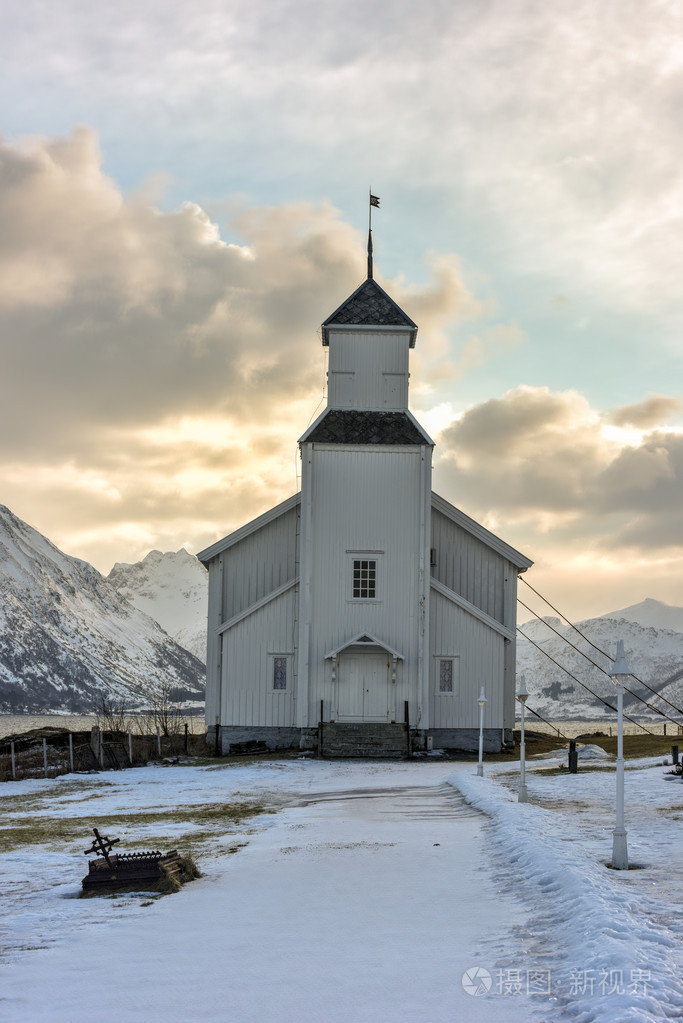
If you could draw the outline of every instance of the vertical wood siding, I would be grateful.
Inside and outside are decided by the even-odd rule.
[[[479,726],[479,710],[477,702],[481,686],[484,685],[487,702],[484,718],[484,727],[503,727],[505,698],[504,687],[505,640],[502,636],[432,589],[430,613],[430,647],[432,655],[430,668],[431,700],[431,726],[447,728],[471,728]],[[438,657],[459,656],[459,682],[452,696],[436,695],[438,690]]]
[[[391,686],[399,721],[403,719],[403,700],[411,700],[414,715],[417,697],[418,657],[418,631],[420,626],[419,559],[421,542],[420,522],[421,450],[404,448],[358,449],[314,445],[312,473],[314,520],[312,525],[310,662],[309,677],[309,721],[318,719],[320,698],[325,701],[325,716],[338,705],[337,681],[332,682],[332,663],[325,655],[363,632],[368,632],[402,654],[406,660],[397,663],[397,679]],[[378,599],[374,601],[352,600],[352,552],[382,552],[372,556],[379,562]]]
[[[223,584],[223,622],[227,621],[296,576],[298,528],[298,508],[292,508],[226,551]]]
[[[217,630],[222,622],[222,610],[221,599],[223,583],[224,555],[219,555],[209,563],[208,609],[207,622],[207,668],[205,702],[205,719],[208,726],[214,726],[216,717],[220,714],[220,650],[221,640]]]
[[[296,594],[294,588],[242,620],[222,636],[222,722],[235,725],[290,726],[294,724],[294,629]],[[289,655],[287,687],[286,691],[274,691],[272,683],[272,655]]]
[[[502,624],[506,624],[505,590],[506,580],[514,569],[506,559],[438,511],[432,508],[432,536],[431,545],[435,552],[436,564],[432,571],[433,577]]]
[[[504,715],[506,728],[513,729],[515,720],[517,706],[516,701],[516,641],[518,572],[513,565],[509,565],[509,571],[507,575],[506,594],[505,624],[515,638],[505,643],[505,706]]]
[[[371,332],[361,333],[339,332],[330,333],[328,381],[328,406],[371,409],[392,408],[407,408],[408,401],[409,357],[409,335],[405,333]]]

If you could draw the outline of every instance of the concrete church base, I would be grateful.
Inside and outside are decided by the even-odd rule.
[[[221,754],[228,755],[231,744],[252,741],[264,741],[269,750],[288,749],[298,749],[315,752],[318,748],[318,728],[299,728],[295,726],[276,727],[256,726],[220,726],[219,739]],[[431,736],[433,749],[444,749],[474,753],[478,752],[479,730],[475,728],[447,729],[436,728],[427,730],[414,730],[410,732],[413,752],[421,752],[428,749],[428,740]],[[483,730],[483,749],[485,753],[499,753],[503,748],[514,745],[511,729],[488,729]],[[215,726],[210,726],[207,731],[207,746],[215,747]]]
[[[479,742],[479,728],[433,728],[423,733],[425,737],[425,747],[427,737],[432,737],[432,749],[460,750],[464,752],[478,752]],[[513,737],[511,728],[503,731],[499,728],[484,728],[483,733],[483,752],[488,753],[499,753],[503,748],[513,744]]]

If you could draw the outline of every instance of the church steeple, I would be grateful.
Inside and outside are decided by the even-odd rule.
[[[373,278],[373,256],[372,231],[370,225],[368,236],[368,278],[322,323],[322,345],[329,348],[328,379],[328,409],[382,412],[385,417],[390,410],[403,413],[408,410],[409,355],[416,342],[417,326]],[[379,199],[370,193],[370,208],[379,206]]]
[[[359,335],[368,334],[362,328],[380,329],[385,332],[404,334],[408,332],[410,348],[414,348],[417,334],[417,325],[373,279],[372,207],[379,208],[380,199],[370,192],[369,203],[369,225],[367,251],[367,278],[322,324],[322,346],[330,346],[330,332],[336,328],[345,331],[356,328]]]
[[[417,326],[372,277],[372,237],[368,236],[368,278],[322,324],[322,342],[329,350],[327,408],[300,439],[300,443],[311,442],[337,445],[376,445],[433,446],[433,442],[408,411],[409,353],[415,345]]]
[[[369,197],[369,223],[368,240],[367,263],[367,276],[368,280],[373,280],[373,254],[372,231],[372,207],[380,208],[380,198],[372,194],[372,190],[370,188]]]
[[[322,344],[328,347],[330,331],[336,327],[373,327],[410,329],[410,347],[414,348],[417,335],[417,325],[377,283],[370,275],[322,324]],[[370,269],[371,250],[368,257]]]

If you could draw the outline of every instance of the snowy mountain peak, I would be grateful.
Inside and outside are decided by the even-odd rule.
[[[526,637],[536,642],[547,639],[553,629],[563,634],[568,628],[559,618],[552,616],[544,616],[543,618],[533,619],[523,623],[520,628]]]
[[[164,684],[186,697],[201,701],[204,679],[201,663],[167,635],[159,625],[124,598],[91,564],[64,554],[44,536],[4,507],[0,507],[0,710],[40,712],[49,709],[75,712],[92,711],[102,693],[126,700],[131,708],[146,705]]]
[[[206,623],[208,596],[208,572],[195,556],[182,548],[178,551],[162,553],[156,550],[149,552],[142,561],[133,564],[117,563],[106,578],[120,594],[159,623],[178,642],[203,661],[206,655]]]
[[[641,602],[622,609],[606,613],[600,617],[614,619],[621,619],[639,624],[643,626],[674,631],[683,632],[683,607],[674,606],[651,598],[646,598]]]
[[[154,569],[161,564],[172,566],[181,566],[190,564],[196,562],[195,556],[190,554],[184,547],[175,552],[162,552],[155,549],[148,552],[140,562],[132,563],[123,563],[117,562],[112,569],[112,573],[119,569],[127,569],[141,565],[145,565]]]

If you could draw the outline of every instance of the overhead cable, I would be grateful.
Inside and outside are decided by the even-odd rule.
[[[539,619],[552,631],[573,649],[579,653],[608,677],[611,677],[608,671],[602,667],[577,646],[572,643],[556,629],[546,619]],[[635,692],[622,683],[624,690],[642,703],[655,713],[677,725],[681,723],[674,719],[660,709],[654,706]],[[530,613],[535,614],[535,612],[530,608],[519,598],[517,598],[519,603]],[[670,704],[677,712],[678,708],[671,704]],[[670,703],[666,699],[665,702]]]
[[[604,656],[611,660],[611,655],[599,647],[572,622],[565,616],[546,598],[526,581],[523,576],[520,576],[521,581],[545,603],[565,622],[575,631],[592,647]],[[667,704],[678,713],[683,715],[683,710],[665,697],[638,676],[631,672],[631,676],[640,684],[663,702]],[[531,611],[532,615],[537,612]]]
[[[545,650],[522,632],[521,628],[517,627],[518,633],[540,651],[547,657],[558,667],[585,689],[600,702],[611,710],[616,712],[616,708],[597,694],[556,660]],[[636,721],[628,715],[624,714],[625,718],[652,736],[656,734],[652,732],[639,722]]]

